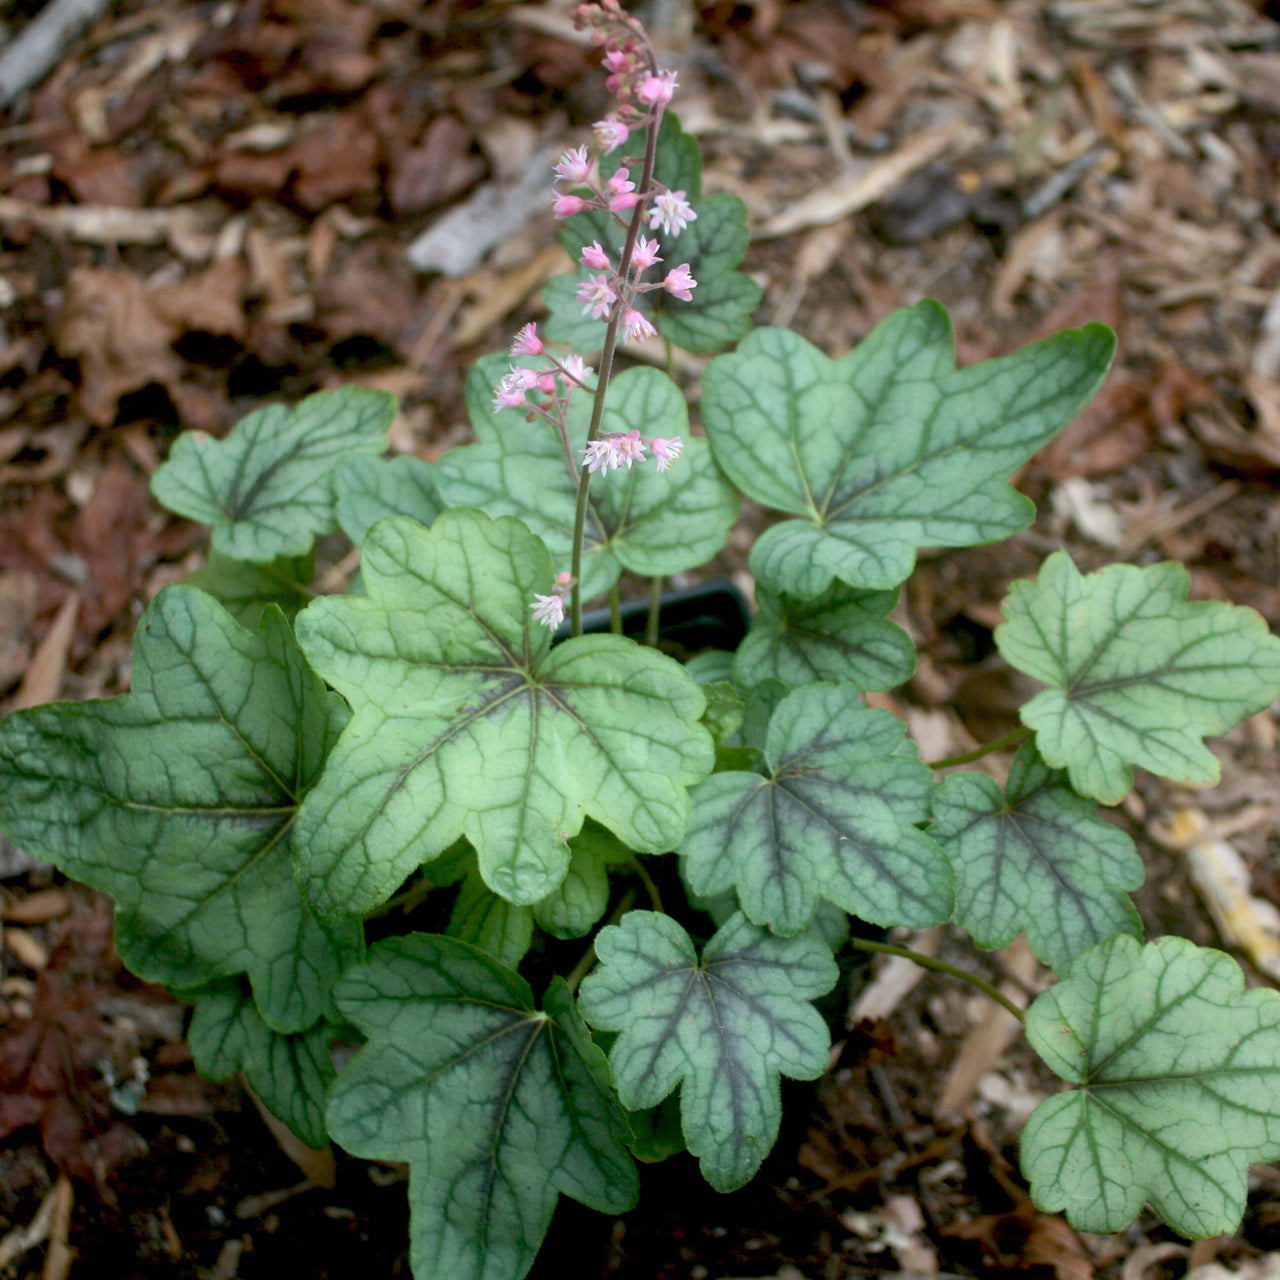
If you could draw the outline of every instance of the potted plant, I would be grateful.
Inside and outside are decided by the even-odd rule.
[[[547,288],[548,321],[475,369],[466,392],[477,441],[428,464],[384,457],[391,397],[350,387],[250,413],[224,440],[184,435],[153,479],[160,502],[213,528],[210,568],[157,596],[137,628],[131,693],[110,700],[21,710],[0,726],[0,823],[15,842],[117,899],[117,944],[126,965],[193,1001],[190,1041],[199,1069],[216,1078],[238,1071],[303,1141],[410,1165],[411,1259],[418,1277],[518,1277],[529,1268],[561,1192],[606,1213],[626,1210],[636,1195],[635,1155],[685,1147],[722,1192],[751,1179],[779,1131],[779,1078],[815,1079],[828,1063],[829,1031],[814,1005],[837,982],[837,955],[892,945],[849,936],[850,916],[882,929],[954,922],[987,949],[1023,933],[1058,980],[1025,1011],[1027,1038],[1068,1087],[1035,1110],[1022,1137],[1022,1166],[1037,1204],[1094,1233],[1123,1229],[1147,1201],[1183,1235],[1229,1231],[1243,1212],[1246,1166],[1280,1154],[1280,995],[1246,987],[1234,960],[1175,937],[1146,942],[1130,896],[1144,872],[1131,840],[1097,815],[1129,792],[1135,765],[1189,784],[1214,782],[1219,765],[1204,743],[1280,695],[1280,643],[1250,609],[1187,600],[1188,574],[1172,563],[1080,573],[1064,551],[1010,591],[995,641],[1004,660],[1044,687],[1021,708],[1022,727],[976,751],[1015,750],[1007,785],[921,757],[900,719],[865,699],[910,677],[915,650],[888,615],[921,547],[991,543],[1027,526],[1034,509],[1006,480],[1088,402],[1107,372],[1115,339],[1096,323],[957,370],[947,314],[929,301],[897,312],[838,360],[786,330],[749,327],[759,289],[737,269],[748,239],[740,202],[701,194],[698,149],[667,108],[675,88],[636,21],[608,0],[579,10],[601,44],[617,108],[595,127],[602,155],[574,147],[556,165],[556,207],[582,269]],[[585,635],[582,608],[628,572],[658,580],[709,561],[738,519],[740,493],[779,514],[750,551],[758,608],[742,641],[679,661],[625,632],[616,596],[609,630]],[[698,436],[678,385],[657,368],[614,369],[619,336],[651,334],[714,357],[704,372]],[[315,597],[308,582],[314,538],[341,527],[363,548],[359,591]],[[343,1037],[362,1045],[338,1073],[331,1046]],[[680,1099],[675,1137],[655,1110]],[[680,884],[683,904],[663,902],[662,877]]]

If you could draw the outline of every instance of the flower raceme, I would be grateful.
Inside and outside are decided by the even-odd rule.
[[[646,448],[651,449],[659,472],[665,472],[684,450],[681,438],[644,438],[634,429],[626,433],[611,434],[589,442],[584,450],[583,461],[588,472],[616,470],[625,465],[629,469],[635,461],[643,462],[646,458]]]

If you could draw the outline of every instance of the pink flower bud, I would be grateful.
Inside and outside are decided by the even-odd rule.
[[[586,201],[579,197],[571,195],[558,195],[553,203],[553,212],[555,217],[561,219],[568,218],[581,211],[586,207]]]

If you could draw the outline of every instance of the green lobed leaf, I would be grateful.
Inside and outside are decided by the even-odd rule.
[[[946,852],[956,872],[956,920],[982,949],[1004,948],[1023,930],[1037,956],[1061,975],[1079,953],[1118,933],[1141,936],[1141,922],[1126,892],[1142,886],[1145,865],[1128,835],[1098,815],[1093,805],[1068,788],[1062,774],[1047,768],[1028,743],[1015,757],[1004,793],[990,777],[974,773],[953,773],[934,794],[933,809],[937,821],[930,832]]]
[[[334,1086],[328,1113],[328,1129],[335,1140],[358,1157],[409,1162],[410,1261],[415,1275],[446,1280],[519,1280],[530,1267],[561,1192],[607,1214],[624,1212],[635,1204],[639,1180],[625,1144],[627,1125],[612,1095],[604,1060],[581,1023],[562,979],[554,979],[539,1013],[525,980],[464,943],[419,933],[376,944],[367,963],[345,977],[336,996],[341,1012],[369,1038]]]
[[[238,1070],[265,1105],[304,1144],[316,1150],[329,1145],[323,1116],[328,1090],[336,1076],[328,1048],[334,1031],[324,1019],[305,1031],[285,1036],[271,1029],[258,1012],[251,996],[233,981],[186,993],[196,1003],[187,1038],[197,1070],[208,1080],[226,1080]]]
[[[359,454],[339,460],[334,477],[337,522],[342,531],[358,548],[369,528],[380,519],[393,515],[406,516],[428,526],[440,511],[442,505],[436,492],[430,462],[408,455],[387,458]]]
[[[871,923],[927,927],[948,920],[953,909],[952,868],[939,845],[913,825],[928,818],[933,775],[906,741],[904,722],[887,711],[867,708],[853,686],[808,685],[784,697],[770,719],[765,749],[768,774],[732,771],[714,774],[692,789],[693,817],[680,849],[690,889],[707,897],[735,887],[746,917],[781,934],[795,934],[807,928],[822,897]]]
[[[1188,602],[1189,575],[1181,565],[1169,562],[1143,567],[1119,564],[1082,576],[1065,551],[1058,551],[1045,562],[1036,581],[1014,582],[1005,605],[1005,621],[995,632],[997,646],[1008,663],[1049,686],[1021,708],[1022,722],[1035,731],[1038,751],[1053,768],[1067,768],[1074,789],[1109,804],[1118,803],[1133,785],[1132,764],[1181,782],[1208,785],[1219,780],[1220,764],[1201,738],[1221,734],[1280,695],[1280,642],[1254,610],[1221,602]]]
[[[718,464],[743,492],[764,505],[798,516],[769,528],[756,542],[749,560],[755,577],[770,589],[808,598],[828,590],[834,580],[863,589],[893,589],[910,575],[919,547],[968,545],[1005,538],[1030,523],[1035,507],[1005,480],[1080,411],[1100,385],[1114,352],[1115,336],[1102,324],[1060,333],[1010,355],[956,370],[950,320],[938,303],[924,302],[890,315],[852,352],[836,362],[795,334],[780,329],[757,328],[734,351],[712,361],[703,375],[703,419]]]
[[[909,679],[915,668],[915,648],[909,636],[886,617],[897,601],[897,591],[860,591],[838,582],[815,598],[805,600],[757,586],[758,613],[733,662],[733,676],[740,687],[775,678],[792,687],[814,682],[851,684],[864,691],[890,689]]]
[[[1063,1211],[1075,1229],[1102,1234],[1130,1225],[1146,1200],[1178,1233],[1197,1239],[1237,1230],[1245,1206],[1247,1166],[1280,1157],[1280,992],[1244,989],[1243,972],[1229,956],[1174,937],[1146,945],[1119,935],[1080,955],[1063,981],[1038,997],[1026,1012],[1026,1037],[1054,1072],[1080,1087],[1044,1101],[1032,1114],[1021,1137],[1022,1167],[1037,1206],[1047,1212]]]
[[[740,913],[731,918],[708,943],[699,962],[691,939],[671,917],[647,911],[631,911],[619,925],[602,928],[595,941],[599,966],[582,981],[578,1006],[592,1026],[619,1033],[608,1055],[619,1098],[630,1111],[652,1107],[681,1085],[681,1122],[689,1151],[698,1156],[704,1176],[717,1191],[731,1191],[749,1181],[776,1140],[780,1118],[780,1076],[813,1080],[826,1068],[830,1042],[827,1026],[809,1001],[831,990],[839,975],[829,948],[812,936],[779,939],[750,924]]]
[[[202,432],[186,432],[175,441],[168,460],[152,474],[151,489],[155,499],[177,514],[211,525],[213,551],[235,559],[262,563],[310,552],[316,536],[336,531],[334,488],[335,463],[354,454],[381,454],[397,404],[389,393],[346,387],[309,396],[291,409],[275,404],[251,412],[221,441]]]
[[[622,568],[647,576],[663,576],[698,567],[722,549],[739,512],[738,498],[716,466],[705,441],[689,437],[686,404],[678,388],[665,374],[653,369],[631,369],[617,376],[610,386],[601,431],[605,434],[640,430],[645,436],[682,436],[685,451],[669,470],[660,474],[652,464],[596,475],[591,482],[583,550],[582,591],[588,599],[613,586]],[[571,559],[578,493],[558,433],[541,419],[529,423],[516,411],[506,411],[496,418],[488,408],[473,423],[482,443],[451,450],[435,467],[437,488],[448,507],[476,506],[491,514],[516,516],[546,543],[558,568],[567,568]],[[569,426],[575,463],[580,465],[588,426],[587,401],[578,394]],[[487,377],[491,367],[484,363],[475,373]]]
[[[686,262],[697,284],[689,301],[682,301],[660,289],[645,293],[636,304],[670,342],[689,351],[711,352],[745,336],[763,293],[754,280],[736,270],[749,245],[745,204],[735,196],[721,193],[704,198],[701,193],[701,161],[696,140],[683,130],[675,113],[667,111],[660,127],[654,172],[657,181],[671,190],[684,191],[697,217],[676,237],[646,226],[643,233],[660,242],[662,263],[645,278],[657,283],[668,270]],[[551,341],[568,343],[582,354],[602,349],[605,324],[582,315],[582,305],[575,297],[576,285],[593,273],[585,268],[550,281],[542,297],[550,313],[544,329]],[[567,252],[577,261],[584,246],[598,240],[618,263],[625,233],[613,216],[603,211],[591,211],[566,220],[560,236]],[[600,168],[604,180],[617,171],[627,148],[601,157]]]
[[[706,700],[675,661],[620,636],[582,636],[551,648],[551,634],[532,619],[533,594],[552,590],[551,563],[544,544],[518,521],[463,508],[444,512],[429,529],[398,516],[377,523],[365,539],[362,565],[369,597],[317,600],[298,619],[299,642],[315,669],[350,702],[354,716],[298,816],[299,877],[312,902],[324,915],[365,913],[384,902],[407,875],[464,835],[476,849],[485,884],[515,905],[531,905],[561,886],[570,862],[567,844],[590,814],[638,852],[665,852],[682,838],[690,813],[686,786],[709,773],[714,759],[710,735],[698,722]]]
[[[233,560],[214,551],[210,553],[207,566],[186,576],[182,584],[204,591],[222,603],[235,620],[250,631],[257,631],[268,605],[275,605],[291,620],[312,597],[310,584],[314,575],[314,555],[309,552],[303,556],[280,559],[264,564]]]
[[[314,783],[348,714],[306,665],[282,614],[270,606],[256,635],[241,628],[212,598],[187,586],[164,589],[140,620],[135,641],[131,693],[103,701],[55,704],[14,713],[0,727],[0,823],[19,846],[116,899],[116,941],[122,959],[136,975],[180,989],[246,972],[263,1018],[275,1030],[287,1034],[311,1026],[325,1011],[328,986],[364,949],[359,923],[323,924],[308,910],[295,886],[291,861],[298,804]]]

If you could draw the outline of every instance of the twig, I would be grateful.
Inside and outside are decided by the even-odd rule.
[[[0,106],[6,106],[23,93],[37,85],[56,64],[64,51],[84,26],[98,18],[106,8],[107,0],[53,0],[25,26],[20,34],[0,56]]]

